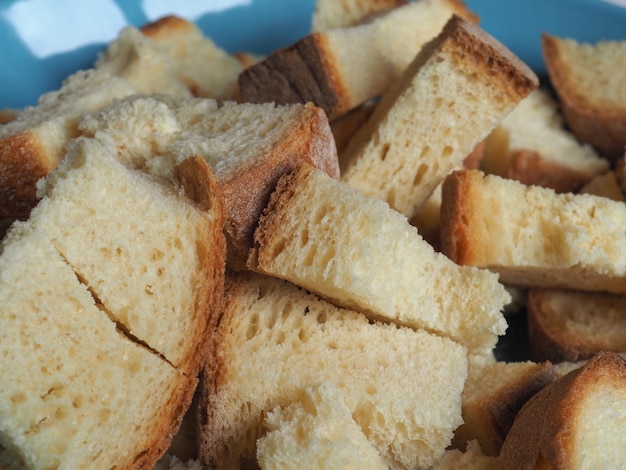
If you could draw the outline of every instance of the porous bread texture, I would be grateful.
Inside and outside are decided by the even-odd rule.
[[[549,360],[553,362],[575,362],[590,358],[602,350],[626,352],[626,296],[554,289],[530,289],[528,296],[528,334],[532,353],[536,360]]]
[[[280,180],[255,233],[255,242],[248,265],[251,269],[288,280],[314,292],[341,306],[361,311],[376,319],[395,322],[414,328],[423,328],[459,342],[473,352],[490,352],[507,327],[501,310],[511,299],[496,275],[486,270],[459,266],[432,248],[402,214],[392,209],[383,201],[366,196],[309,165],[305,164]]]
[[[615,71],[626,69],[626,40],[601,40],[594,43],[578,41],[571,38],[543,33],[541,39],[542,51],[550,81],[556,92],[567,124],[580,141],[591,144],[603,156],[613,161],[623,156],[626,145],[626,76]]]
[[[487,268],[499,273],[502,283],[530,287],[551,287],[620,293],[626,293],[626,252],[620,248],[626,243],[626,206],[622,203],[595,195],[566,193],[559,194],[548,188],[525,185],[517,181],[483,173],[476,170],[458,170],[447,177],[443,186],[441,222],[442,251],[456,263]]]
[[[448,449],[437,463],[431,467],[431,470],[498,470],[498,461],[496,457],[485,455],[482,451],[480,445],[475,439],[468,443],[467,448],[463,451],[456,449]]]
[[[59,167],[39,185],[41,201],[32,211],[28,223],[45,233],[62,256],[72,267],[115,322],[183,372],[195,377],[204,358],[205,335],[216,317],[215,309],[221,297],[225,259],[224,218],[218,185],[208,169],[202,177],[208,195],[194,194],[207,204],[195,206],[184,192],[189,188],[151,178],[145,173],[128,169],[116,159],[117,148],[112,143],[82,137],[71,141],[65,158]],[[178,175],[194,184],[193,179],[200,179],[202,168],[194,165]]]
[[[279,406],[267,413],[264,420],[264,426],[267,431],[257,442],[257,460],[262,470],[302,468],[319,469],[358,469],[387,470],[388,468],[377,451],[369,441],[345,404],[341,389],[332,382],[326,381],[317,386],[308,387],[297,401],[283,407]]]
[[[616,353],[601,352],[582,367],[575,370],[548,386],[531,398],[519,413],[503,445],[499,460],[499,468],[515,469],[530,468],[539,465],[549,468],[565,469],[576,468],[623,468],[626,463],[626,448],[623,444],[626,433],[626,360]]]
[[[559,192],[575,191],[596,176],[605,173],[609,168],[608,160],[601,158],[590,145],[580,143],[572,133],[565,127],[558,103],[547,88],[543,87],[532,92],[515,107],[486,138],[481,169],[487,173],[516,179],[527,184],[535,184],[550,187]]]
[[[438,34],[448,19],[455,13],[477,23],[478,19],[460,0],[417,0],[392,9],[369,22],[355,26],[338,28],[322,32],[313,32],[297,42],[272,53],[262,61],[248,68],[241,73],[238,80],[241,101],[254,102],[274,102],[282,104],[292,102],[312,102],[325,110],[331,120],[384,92],[388,86],[398,79],[423,45]]]
[[[218,331],[214,338],[216,353],[206,366],[200,391],[200,455],[204,464],[221,468],[238,468],[241,461],[256,459],[256,440],[261,437],[263,414],[277,406],[285,406],[298,399],[306,388],[331,380],[341,389],[346,405],[355,420],[390,468],[427,468],[441,455],[451,440],[453,431],[461,422],[461,394],[467,371],[467,350],[451,340],[419,331],[371,321],[359,313],[338,308],[287,282],[267,276],[246,272],[230,276],[227,282],[225,309]]]
[[[177,78],[186,85],[190,92],[195,96],[215,99],[220,101],[235,99],[238,75],[244,68],[240,60],[220,47],[210,38],[204,35],[200,28],[194,23],[178,16],[169,15],[147,24],[140,28],[141,33],[153,41],[164,56],[168,59]]]
[[[464,450],[470,441],[477,441],[484,454],[491,456],[497,456],[517,413],[530,397],[559,377],[550,362],[538,363],[529,361],[521,362],[507,362],[499,361],[484,365],[479,365],[469,361],[468,374],[462,396],[462,411],[464,423],[455,431],[453,446]]]
[[[228,264],[232,269],[241,270],[244,266],[258,219],[279,177],[303,161],[309,162],[335,178],[339,178],[339,167],[333,137],[327,117],[321,109],[309,104],[294,104],[278,106],[271,103],[255,104],[220,103],[211,99],[174,100],[165,96],[131,97],[107,110],[85,117],[79,125],[84,135],[97,137],[104,131],[104,138],[116,141],[126,164],[158,175],[169,176],[175,163],[192,155],[202,156],[212,168],[224,194],[227,217],[226,231],[228,235]]]
[[[180,413],[189,403],[197,380],[178,371],[158,355],[123,334],[85,284],[42,231],[27,223],[17,222],[3,242],[0,260],[0,303],[3,309],[0,324],[0,416],[0,468],[88,468],[92,469],[129,468],[150,468],[166,449],[180,419]]]
[[[174,66],[169,59],[161,50],[158,44],[142,34],[140,30],[133,26],[127,26],[121,30],[116,39],[109,43],[105,50],[100,53],[94,64],[95,69],[124,79],[140,93],[163,93],[182,98],[192,96],[191,92],[183,81],[179,80]]]
[[[35,185],[38,179],[47,175],[57,166],[64,156],[66,142],[79,134],[76,128],[78,119],[82,114],[100,109],[115,100],[136,93],[135,88],[121,78],[113,77],[107,73],[90,69],[76,72],[65,79],[59,89],[42,95],[36,106],[24,108],[14,120],[0,127],[0,216],[5,217],[26,218],[30,210],[37,202]]]
[[[366,125],[360,128],[340,156],[341,180],[368,195],[387,201],[392,208],[411,218],[450,171],[456,168],[510,111],[538,85],[537,77],[531,70],[501,44],[482,30],[459,16],[453,15],[438,36],[423,47],[407,68],[403,76],[386,91]]]
[[[389,9],[398,7],[407,3],[408,0],[315,0],[315,7],[311,19],[311,31],[324,31],[341,27],[353,26],[369,19]]]

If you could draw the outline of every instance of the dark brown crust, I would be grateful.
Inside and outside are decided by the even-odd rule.
[[[536,185],[553,189],[559,193],[576,192],[585,184],[590,181],[591,177],[571,168],[547,160],[541,156],[538,152],[527,150],[519,150],[512,153],[511,158],[511,163],[508,169],[507,177],[521,182],[528,185]]]
[[[345,88],[333,64],[331,52],[325,34],[317,32],[310,34],[292,45],[276,51],[261,61],[243,70],[238,79],[239,97],[241,101],[254,103],[273,102],[277,104],[302,103],[312,102],[324,110],[330,119],[347,111],[352,107]]]
[[[499,459],[499,468],[511,470],[537,468],[563,470],[571,468],[572,441],[581,405],[590,403],[585,399],[590,386],[599,382],[608,388],[622,390],[622,401],[618,406],[623,407],[626,401],[626,360],[616,353],[602,352],[595,356],[585,365],[573,371],[549,385],[532,397],[519,412],[504,442]]]
[[[25,219],[37,202],[36,193],[36,182],[42,177],[46,176],[58,165],[59,161],[52,161],[47,150],[36,135],[30,131],[23,131],[0,140],[0,217],[7,218]]]
[[[6,108],[4,109],[0,109],[0,125],[5,124],[12,121],[16,119],[19,114],[19,111],[15,109],[10,109]]]
[[[257,159],[255,165],[237,172],[233,178],[227,181],[221,181],[225,195],[228,220],[226,227],[228,238],[228,264],[231,269],[238,270],[244,269],[249,250],[253,243],[253,237],[260,215],[267,204],[279,178],[295,168],[303,161],[319,168],[335,179],[339,179],[339,164],[333,136],[326,115],[320,108],[308,103],[305,107],[302,115],[286,137],[275,144],[263,158]]]
[[[583,89],[579,89],[576,83],[572,83],[569,71],[572,65],[567,63],[565,58],[561,54],[558,37],[544,33],[541,38],[542,52],[550,80],[558,96],[566,123],[579,140],[590,144],[603,156],[613,162],[624,154],[626,143],[626,108],[619,105],[608,107],[592,102]]]

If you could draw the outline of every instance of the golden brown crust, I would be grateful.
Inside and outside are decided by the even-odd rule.
[[[604,157],[614,162],[618,158],[624,155],[624,151],[626,144],[626,109],[622,106],[616,104],[610,107],[595,103],[586,95],[585,91],[572,82],[570,69],[574,65],[568,63],[561,50],[560,38],[544,33],[541,38],[542,51],[550,81],[557,93],[566,122],[578,139],[593,146]]]
[[[626,401],[626,360],[616,353],[602,352],[595,356],[584,366],[573,371],[549,385],[532,397],[520,411],[504,442],[499,458],[499,468],[508,469],[550,468],[556,470],[572,468],[572,457],[576,428],[582,407],[590,404],[586,397],[595,391],[594,384],[601,384],[608,389],[621,390],[622,400],[617,406],[623,406]]]
[[[511,163],[508,169],[507,177],[521,182],[528,185],[536,185],[553,189],[559,193],[576,192],[592,178],[590,176],[571,168],[545,159],[538,152],[529,150],[517,150],[512,153],[511,158]]]
[[[10,135],[0,140],[0,217],[17,218],[23,219],[27,217],[31,209],[37,204],[36,189],[36,182],[41,178],[48,175],[60,162],[50,154],[35,133],[29,130]]]
[[[173,34],[179,34],[183,32],[192,30],[196,28],[194,24],[180,17],[173,15],[168,15],[146,24],[139,29],[145,36],[158,41],[165,39]]]
[[[8,109],[0,109],[0,125],[8,123],[16,119],[19,113],[19,111],[15,109],[10,109],[6,108]]]
[[[323,110],[309,103],[304,108],[303,114],[298,120],[297,126],[292,127],[283,139],[279,139],[263,158],[256,159],[255,165],[237,172],[231,179],[221,181],[225,197],[228,220],[226,228],[228,235],[228,264],[231,269],[240,270],[244,268],[249,250],[253,243],[253,236],[259,217],[266,205],[278,179],[284,174],[294,169],[303,161],[321,169],[335,179],[339,178],[339,169],[336,148],[328,120]]]

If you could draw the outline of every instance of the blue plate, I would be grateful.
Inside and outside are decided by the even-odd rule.
[[[16,108],[35,104],[42,93],[59,88],[62,79],[79,69],[90,67],[99,51],[116,36],[121,28],[129,24],[139,26],[167,14],[174,13],[196,22],[206,34],[226,50],[232,52],[242,51],[266,53],[295,41],[308,33],[315,0],[182,0],[175,2],[164,0],[24,0],[0,0],[0,108]],[[626,39],[626,9],[598,0],[467,0],[467,5],[481,17],[481,26],[505,44],[541,75],[545,72],[538,39],[543,31],[587,41],[603,39]]]

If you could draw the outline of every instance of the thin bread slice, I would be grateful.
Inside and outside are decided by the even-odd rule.
[[[466,350],[456,342],[420,331],[370,321],[361,314],[336,307],[285,281],[248,272],[243,272],[227,277],[224,314],[215,337],[215,354],[206,365],[200,389],[199,421],[200,425],[200,453],[204,466],[223,468],[237,468],[256,458],[256,442],[263,432],[262,423],[264,414],[278,406],[287,406],[299,398],[308,387],[330,380],[342,391],[346,406],[367,437],[390,468],[427,468],[442,454],[451,441],[453,431],[461,422],[461,393],[467,370]]]
[[[67,78],[59,89],[40,96],[37,106],[26,108],[12,121],[0,127],[0,217],[27,218],[29,211],[37,202],[35,185],[38,179],[47,175],[58,165],[64,156],[66,143],[78,134],[76,127],[79,117],[84,113],[101,109],[115,100],[136,93],[136,89],[124,80],[100,71],[88,70],[77,72]]]
[[[129,169],[117,161],[117,148],[94,139],[78,138],[69,143],[67,158],[40,186],[41,201],[32,211],[28,223],[45,233],[63,257],[72,267],[116,323],[190,377],[196,376],[206,356],[206,335],[215,323],[221,300],[225,264],[224,213],[218,184],[203,159],[191,159],[178,166],[176,172],[180,184],[151,178],[143,172]]]
[[[581,144],[571,132],[565,128],[563,119],[558,103],[547,88],[542,87],[529,94],[490,134],[486,140],[481,169],[487,173],[516,179],[526,184],[535,184],[551,188],[559,192],[575,191],[594,177],[609,170],[609,161],[603,158],[588,144]]]
[[[567,124],[580,141],[591,144],[601,155],[613,161],[624,155],[626,144],[626,81],[624,74],[614,72],[626,68],[626,40],[606,40],[593,43],[577,41],[573,39],[544,33],[541,39],[542,51],[550,81],[556,91]]]
[[[353,26],[368,20],[374,16],[387,10],[401,6],[407,3],[408,0],[315,0],[315,8],[311,20],[311,31],[324,31],[341,27]]]
[[[127,468],[151,468],[167,448],[198,381],[187,376],[140,343],[122,332],[90,290],[42,232],[25,223],[18,223],[4,241],[0,258],[0,299],[2,313],[0,321],[0,371],[2,378],[0,389],[0,468],[90,468],[94,469]]]
[[[364,312],[374,318],[395,322],[415,328],[423,328],[451,338],[473,351],[491,351],[500,335],[504,334],[506,324],[501,311],[510,298],[494,274],[486,270],[458,266],[443,255],[434,251],[402,214],[393,210],[383,201],[366,196],[309,165],[304,165],[280,180],[255,233],[255,245],[248,264],[251,269],[288,280],[320,295],[339,305]]]
[[[359,129],[344,152],[340,154],[341,180],[366,194],[387,201],[391,207],[411,218],[449,172],[461,165],[466,157],[519,102],[538,86],[538,79],[530,69],[500,43],[477,26],[457,15],[453,15],[438,36],[423,47],[401,77],[384,94],[367,124]],[[470,112],[473,119],[466,119]]]
[[[620,248],[626,243],[626,205],[603,197],[586,194],[556,193],[553,189],[525,185],[517,181],[483,173],[476,170],[460,170],[452,173],[444,182],[442,198],[441,229],[442,251],[456,263],[487,268],[499,273],[501,281],[506,284],[530,287],[555,287],[578,290],[626,293],[626,252]]]
[[[393,9],[369,22],[355,26],[334,29],[323,32],[313,32],[294,44],[276,51],[260,62],[248,68],[241,73],[238,80],[241,100],[249,102],[275,102],[281,104],[293,102],[305,103],[310,101],[325,110],[330,120],[381,94],[392,83],[399,78],[404,70],[424,44],[437,35],[450,17],[456,14],[476,23],[478,19],[461,0],[417,0]]]
[[[576,468],[623,468],[626,464],[626,448],[623,443],[626,432],[626,360],[616,353],[604,352],[597,355],[584,365],[548,386],[531,398],[519,413],[503,445],[499,460],[500,468],[514,469],[541,468],[569,469]]]
[[[272,470],[296,468],[325,469],[359,469],[384,470],[388,469],[378,452],[367,438],[347,407],[340,388],[332,382],[324,381],[320,385],[307,388],[297,401],[283,407],[279,406],[269,412],[264,419],[264,427],[268,432],[257,441],[257,459],[262,470]]]
[[[532,354],[536,360],[549,360],[555,363],[564,362],[576,362],[590,358],[601,351],[606,350],[617,352],[626,352],[626,296],[554,289],[530,289],[528,296],[528,333]]]

